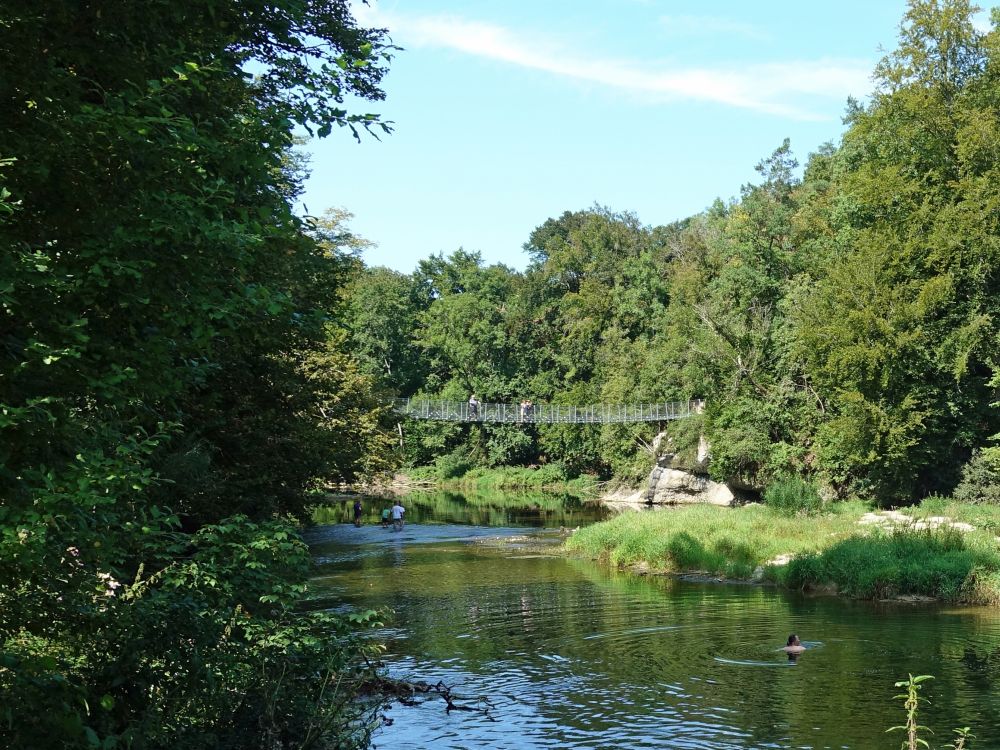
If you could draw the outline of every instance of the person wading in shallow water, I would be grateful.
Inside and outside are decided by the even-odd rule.
[[[403,517],[405,510],[397,500],[391,508],[394,531],[401,531],[403,527]]]
[[[360,499],[356,499],[353,506],[354,518],[354,525],[358,527],[362,526],[362,503]]]

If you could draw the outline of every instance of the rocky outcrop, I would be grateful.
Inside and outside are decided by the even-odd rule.
[[[738,499],[732,488],[726,484],[713,481],[708,477],[708,466],[711,459],[710,445],[704,436],[700,436],[695,456],[688,454],[686,458],[672,452],[664,452],[658,456],[656,465],[650,473],[642,499],[649,504],[705,503],[723,506],[737,505]],[[669,451],[671,442],[668,438],[665,442]]]
[[[621,489],[603,496],[602,500],[612,504],[629,505],[638,504],[665,505],[695,503],[703,503],[721,506],[731,506],[755,499],[755,493],[711,480],[708,475],[708,466],[711,459],[710,445],[704,436],[700,436],[696,452],[692,446],[681,455],[671,451],[676,450],[664,431],[655,436],[651,447],[658,456],[656,464],[650,473],[645,487],[635,491]]]
[[[724,484],[718,483],[710,479],[705,475],[661,465],[659,462],[650,474],[644,500],[650,504],[702,503],[726,506],[733,505],[736,499],[734,493]]]

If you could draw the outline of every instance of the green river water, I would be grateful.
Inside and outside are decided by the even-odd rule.
[[[386,668],[397,677],[450,684],[462,704],[475,705],[481,695],[493,704],[488,712],[447,711],[441,698],[391,708],[392,725],[378,731],[377,748],[899,748],[902,736],[884,731],[903,720],[893,683],[910,673],[936,675],[923,692],[932,702],[922,709],[921,722],[934,728],[930,747],[943,747],[956,726],[972,725],[976,748],[1000,748],[1000,610],[865,602],[800,595],[757,586],[686,582],[666,577],[644,577],[603,568],[594,562],[566,557],[559,550],[564,530],[606,517],[608,510],[557,497],[464,497],[442,494],[403,498],[409,520],[402,533],[384,529],[375,520],[379,503],[366,502],[367,522],[359,529],[347,523],[348,504],[322,509],[308,535],[319,570],[313,586],[332,606],[392,609],[387,626],[378,636],[387,643]],[[811,647],[793,664],[779,650],[792,631]]]

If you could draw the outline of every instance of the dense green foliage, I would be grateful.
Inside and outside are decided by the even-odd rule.
[[[349,699],[364,652],[348,636],[354,625],[347,619],[296,614],[308,569],[307,553],[286,517],[303,515],[305,491],[312,483],[350,478],[374,468],[386,444],[371,383],[346,352],[339,290],[357,267],[337,226],[304,222],[291,211],[303,173],[291,149],[296,126],[324,136],[336,125],[354,130],[384,127],[375,115],[349,114],[341,104],[347,95],[377,100],[390,47],[381,31],[357,28],[343,0],[41,3],[13,0],[0,10],[0,602],[0,743],[6,747],[103,748],[299,747],[364,742],[363,708]]]
[[[363,744],[367,731],[364,707],[354,704],[354,683],[369,671],[363,655],[377,655],[377,646],[358,640],[357,627],[371,620],[373,612],[348,618],[295,612],[292,606],[301,596],[310,561],[306,547],[284,523],[253,524],[240,517],[204,527],[188,538],[175,537],[176,548],[159,548],[160,561],[147,548],[145,561],[157,569],[139,568],[133,581],[119,583],[112,573],[94,572],[88,554],[69,548],[57,587],[60,596],[77,600],[73,620],[66,622],[60,607],[49,610],[56,619],[43,628],[30,619],[5,642],[3,736],[13,748],[116,747],[298,747]],[[27,585],[17,594],[32,594]]]
[[[472,467],[467,464],[455,465],[452,461],[452,453],[438,459],[433,466],[416,468],[409,472],[408,477],[415,480],[430,480],[445,488],[485,491],[494,490],[546,490],[557,493],[566,492],[583,496],[594,496],[598,485],[592,476],[584,474],[570,479],[558,463],[533,468],[510,466],[491,468]]]
[[[805,475],[839,496],[856,495],[892,504],[956,487],[963,464],[1000,429],[996,407],[998,324],[1000,320],[1000,119],[1000,32],[977,32],[966,0],[913,0],[902,24],[899,47],[875,69],[876,88],[867,104],[850,103],[842,141],[810,155],[800,178],[788,141],[758,165],[759,181],[743,187],[739,197],[672,226],[645,228],[632,215],[599,208],[566,213],[539,226],[524,244],[532,262],[524,273],[482,263],[477,255],[462,251],[428,259],[410,276],[376,269],[365,271],[351,328],[370,372],[399,394],[509,402],[620,403],[706,398],[704,431],[712,447],[712,475],[761,490],[778,476]],[[559,464],[570,476],[583,472],[634,479],[648,472],[657,425],[411,425],[404,439],[408,462],[421,466],[447,454],[456,465]]]

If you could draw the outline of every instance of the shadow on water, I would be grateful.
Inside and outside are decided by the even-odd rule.
[[[994,719],[1000,707],[1000,617],[994,610],[869,603],[792,594],[767,588],[683,582],[669,577],[637,576],[559,554],[560,526],[576,526],[590,509],[558,498],[517,507],[510,497],[465,498],[445,496],[404,498],[411,521],[402,532],[340,524],[315,527],[308,533],[319,568],[313,587],[326,606],[387,607],[395,613],[381,635],[387,642],[386,666],[395,676],[448,683],[471,702],[482,694],[494,702],[493,721],[473,713],[446,714],[438,701],[391,711],[395,722],[376,737],[379,748],[556,748],[643,747],[688,748],[872,748],[886,746],[885,729],[902,722],[892,683],[909,673],[937,675],[924,692],[932,700],[920,718],[944,741],[953,727],[971,725],[978,736],[976,747],[1000,747],[1000,730]],[[800,633],[808,648],[794,663],[780,649],[790,632]]]

